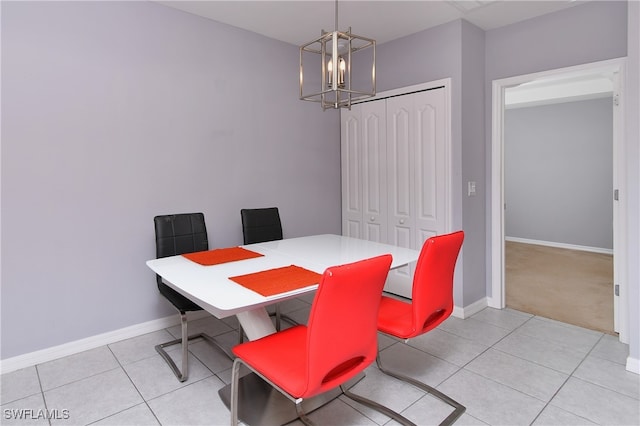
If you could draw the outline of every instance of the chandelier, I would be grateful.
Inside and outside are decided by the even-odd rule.
[[[370,97],[375,96],[376,90],[375,61],[375,40],[352,34],[350,28],[345,32],[338,31],[338,1],[335,0],[335,30],[331,32],[321,31],[320,37],[300,47],[299,77],[300,81],[300,99],[320,103],[323,110],[331,108],[346,108],[350,109],[353,102]],[[306,71],[303,65],[309,65]]]

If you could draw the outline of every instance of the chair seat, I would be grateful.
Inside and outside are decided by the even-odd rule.
[[[380,303],[378,319],[378,330],[387,334],[406,339],[415,336],[416,331],[413,324],[412,304],[392,298],[383,296]]]
[[[306,353],[307,326],[298,325],[253,341],[246,342],[233,348],[233,353],[251,367],[265,375],[269,380],[288,393],[296,398],[308,397],[305,394],[308,382],[306,368],[307,364]]]

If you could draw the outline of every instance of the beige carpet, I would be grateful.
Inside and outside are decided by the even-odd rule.
[[[511,242],[506,242],[506,305],[510,308],[603,332],[613,334],[613,256],[603,254]]]

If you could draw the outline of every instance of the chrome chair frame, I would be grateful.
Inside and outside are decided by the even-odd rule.
[[[235,358],[231,350],[225,347],[213,337],[205,333],[201,333],[188,336],[188,322],[186,313],[181,313],[181,327],[182,337],[174,340],[156,345],[155,349],[160,356],[164,359],[180,382],[185,382],[188,378],[188,342],[199,339],[205,340],[219,349],[228,357],[232,360]],[[182,369],[178,368],[174,361],[165,350],[166,347],[173,346],[177,344],[181,344],[182,350]],[[242,340],[242,329],[240,329],[240,343]]]
[[[227,348],[213,337],[204,333],[188,336],[188,322],[187,313],[193,311],[202,311],[202,308],[166,285],[159,276],[155,276],[160,293],[180,312],[181,332],[181,337],[155,346],[155,350],[167,363],[179,381],[184,383],[188,378],[188,342],[200,338],[207,341],[223,352],[232,361],[235,357],[230,348]],[[156,257],[162,257],[187,253],[195,251],[208,249],[208,238],[204,221],[204,215],[200,213],[185,213],[181,214],[158,215],[154,219],[154,224],[156,228]],[[188,220],[192,231],[178,235],[181,237],[188,236],[190,242],[187,249],[177,249],[176,240],[178,236],[173,228],[176,220]],[[179,368],[164,348],[178,344],[182,345],[182,369]],[[170,249],[160,245],[160,241],[170,240]],[[242,342],[243,327],[239,326],[240,337],[238,341]],[[164,227],[171,222],[171,229]],[[193,230],[195,226],[199,227],[197,231]]]
[[[453,277],[455,265],[464,240],[464,231],[459,231],[429,238],[423,245],[417,264],[412,289],[412,298],[411,302],[413,330],[401,333],[395,334],[383,325],[378,327],[379,332],[397,338],[406,340],[428,332],[450,316],[453,309]],[[399,380],[409,383],[431,395],[455,409],[439,425],[451,425],[465,412],[466,407],[434,388],[416,379],[385,368],[382,364],[380,350],[376,357],[376,363],[380,371]],[[388,313],[394,311],[385,311],[385,319],[395,317]],[[420,302],[428,299],[432,306]],[[422,327],[417,330],[415,324],[423,323]],[[383,295],[383,299],[391,299]]]
[[[303,398],[294,398],[281,388],[242,360],[243,359],[237,357],[234,361],[232,369],[231,402],[230,401],[231,419],[230,425],[234,426],[238,425],[238,393],[240,374],[240,368],[242,364],[295,404],[296,412],[300,420],[307,426],[315,426],[302,407]],[[406,426],[415,426],[417,425],[405,417],[389,408],[374,401],[352,392],[343,385],[339,385],[341,392],[347,397],[372,409],[384,414],[402,424]]]
[[[451,398],[443,393],[430,386],[411,377],[395,372],[383,367],[381,360],[380,354],[379,352],[376,358],[376,363],[379,370],[388,375],[402,381],[405,381],[421,389],[439,399],[454,408],[454,411],[447,416],[440,424],[442,426],[452,425],[465,411],[466,407]]]

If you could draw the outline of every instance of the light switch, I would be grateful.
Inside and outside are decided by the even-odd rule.
[[[476,194],[476,182],[474,181],[469,181],[468,184],[468,196],[475,196]]]

